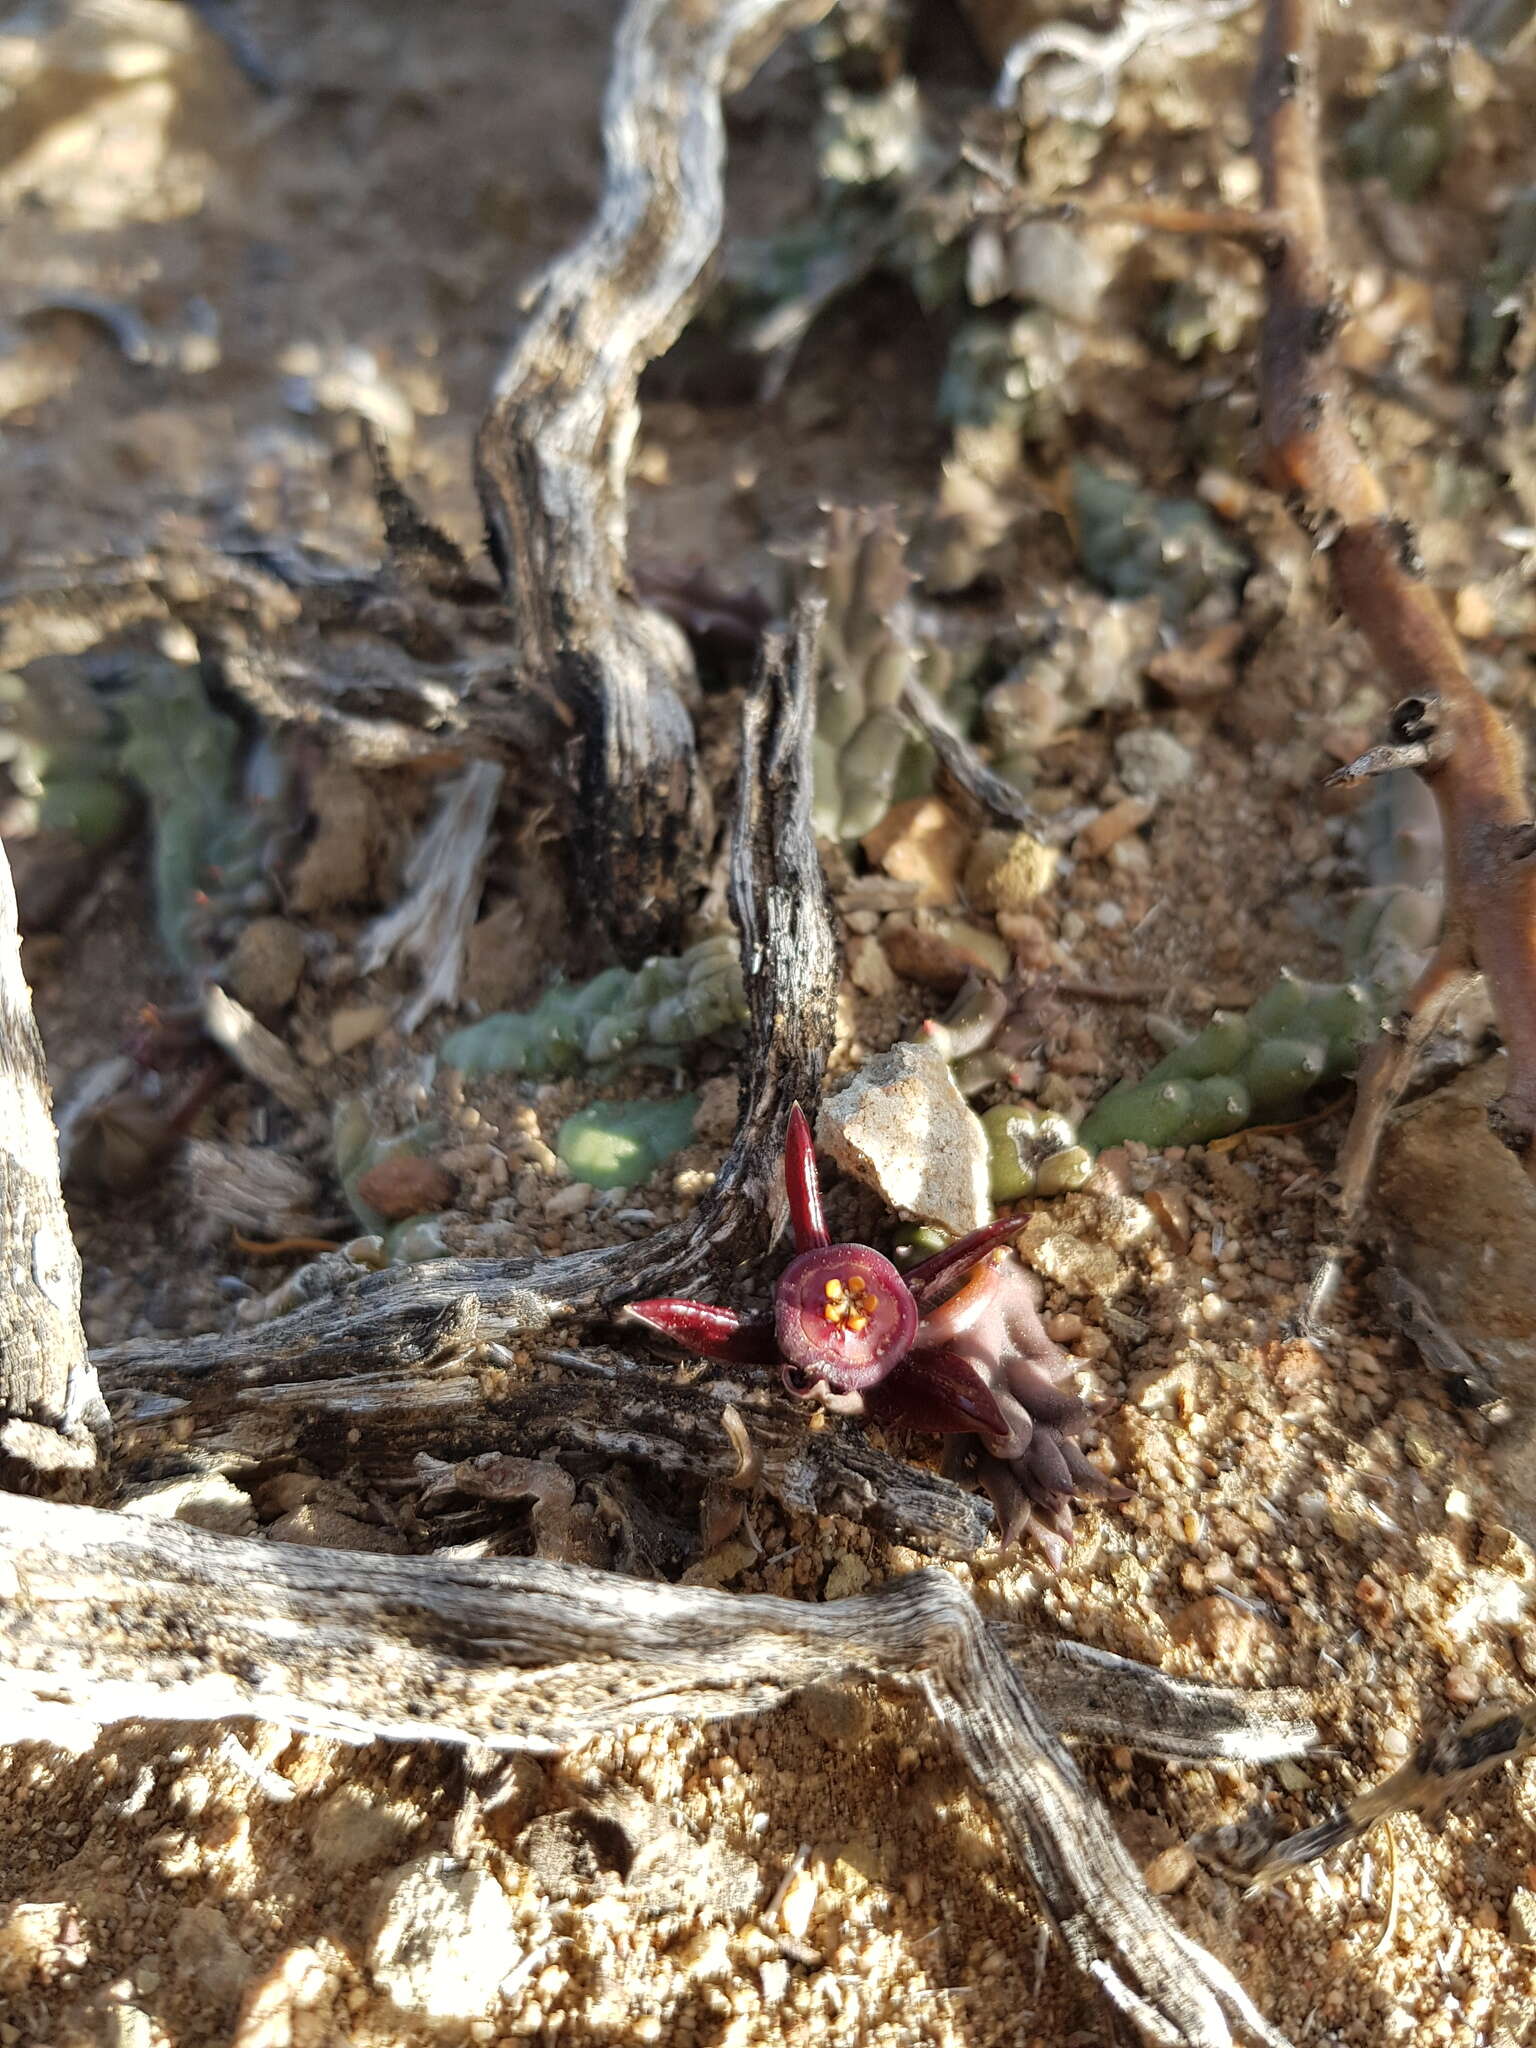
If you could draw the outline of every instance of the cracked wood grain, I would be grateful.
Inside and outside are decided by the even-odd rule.
[[[16,901],[8,859],[0,845],[0,1483],[14,1483],[67,1472],[88,1472],[98,1463],[107,1417],[86,1350],[80,1314],[80,1264],[65,1211],[45,1060],[21,963]]]
[[[548,1753],[648,1719],[718,1720],[770,1709],[806,1685],[876,1680],[921,1694],[971,1773],[1076,1965],[1150,2040],[1180,2048],[1227,2048],[1236,2036],[1281,2043],[1224,1966],[1182,1933],[1146,1891],[1109,1818],[1027,1686],[1028,1644],[988,1626],[961,1585],[940,1570],[911,1573],[866,1596],[820,1605],[662,1585],[547,1563],[402,1558],[235,1540],[179,1525],[0,1495],[0,1731],[36,1735],[51,1716],[74,1709],[101,1721],[268,1717],[341,1738],[470,1740]]]
[[[411,1473],[418,1453],[449,1460],[498,1451],[557,1461],[578,1472],[625,1462],[674,1482],[707,1484],[731,1479],[741,1463],[722,1416],[734,1407],[751,1439],[756,1487],[792,1513],[847,1516],[928,1555],[968,1559],[986,1542],[994,1519],[984,1498],[877,1448],[857,1423],[812,1428],[813,1415],[765,1390],[716,1381],[688,1386],[627,1365],[596,1371],[590,1369],[486,1389],[487,1374],[460,1366],[437,1371],[354,1375],[344,1379],[247,1388],[183,1386],[179,1394],[149,1391],[111,1367],[103,1382],[125,1460],[195,1459],[229,1472],[295,1462],[326,1474],[365,1470],[377,1481]]]
[[[638,599],[627,566],[626,470],[639,425],[638,386],[641,369],[677,339],[693,307],[723,228],[724,95],[747,78],[783,35],[826,14],[832,0],[630,0],[619,26],[603,114],[605,182],[598,210],[584,237],[545,271],[498,379],[476,441],[476,474],[492,555],[503,579],[521,671],[552,688],[574,715],[580,759],[573,842],[587,896],[631,962],[677,938],[686,880],[700,873],[709,813],[687,701],[697,686],[681,631]]]

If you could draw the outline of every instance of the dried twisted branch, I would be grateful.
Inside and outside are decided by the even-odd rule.
[[[384,565],[351,563],[276,544],[172,552],[92,565],[53,565],[0,588],[0,661],[14,668],[46,652],[80,653],[107,637],[176,620],[191,630],[228,685],[267,726],[306,726],[364,766],[447,756],[526,756],[542,773],[576,755],[571,830],[587,918],[606,925],[621,953],[635,960],[675,938],[710,832],[708,792],[698,774],[690,701],[698,688],[682,631],[642,600],[626,562],[626,471],[639,423],[637,392],[641,371],[678,336],[696,302],[723,228],[724,96],[742,83],[787,33],[824,15],[833,0],[630,0],[619,25],[603,117],[605,183],[590,229],[538,279],[476,437],[475,473],[497,578],[478,572],[402,490],[377,435],[369,437],[389,553]]]
[[[606,173],[602,202],[586,235],[544,273],[476,439],[476,472],[493,556],[503,579],[523,674],[543,679],[576,714],[581,759],[574,842],[578,865],[622,952],[639,957],[675,933],[680,905],[678,876],[697,873],[708,820],[686,698],[693,683],[691,658],[679,630],[636,598],[625,564],[625,470],[638,426],[637,388],[641,369],[681,333],[723,228],[723,95],[746,78],[783,35],[824,15],[831,0],[631,0],[618,31],[603,120]]]
[[[822,1605],[651,1584],[549,1563],[407,1559],[236,1541],[182,1526],[0,1496],[0,1736],[34,1736],[68,1708],[94,1719],[197,1719],[261,1715],[344,1738],[471,1740],[546,1753],[646,1719],[714,1720],[769,1709],[806,1685],[878,1680],[921,1693],[977,1781],[1077,1966],[1154,2041],[1180,2048],[1228,2048],[1235,2027],[1276,2048],[1284,2046],[1224,1967],[1183,1934],[1147,1893],[1110,1820],[1024,1681],[1043,1660],[1027,1635],[988,1627],[961,1586],[942,1571],[913,1573],[868,1596]],[[1189,1689],[1113,1659],[1074,1661],[1045,1653],[1056,1710],[1070,1721],[1078,1703],[1094,1727],[1158,1743],[1157,1716],[1166,1704],[1190,1733]],[[1218,1752],[1238,1729],[1247,1753],[1288,1753],[1307,1731],[1291,1699],[1261,1699],[1252,1718],[1231,1694],[1217,1696],[1203,1722]]]
[[[407,1478],[420,1454],[453,1460],[495,1452],[554,1460],[579,1471],[627,1462],[674,1485],[718,1486],[733,1482],[744,1460],[725,1419],[732,1409],[746,1437],[753,1486],[793,1513],[845,1515],[927,1555],[969,1559],[987,1539],[993,1518],[984,1498],[876,1448],[857,1422],[812,1429],[810,1413],[764,1390],[723,1382],[681,1384],[616,1360],[547,1353],[529,1380],[488,1393],[480,1360],[471,1355],[430,1371],[367,1371],[336,1379],[241,1387],[222,1379],[180,1384],[169,1370],[147,1375],[106,1365],[102,1382],[123,1457],[156,1469],[183,1470],[189,1457],[230,1473],[297,1465],[326,1474],[365,1470],[378,1483]]]
[[[80,1265],[64,1206],[44,1055],[21,965],[16,901],[8,859],[0,845],[0,1484],[93,1468],[104,1445],[107,1418],[86,1348],[80,1313]]]

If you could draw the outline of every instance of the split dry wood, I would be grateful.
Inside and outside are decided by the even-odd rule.
[[[546,271],[500,377],[476,444],[477,477],[493,554],[503,579],[523,672],[551,686],[576,717],[581,759],[573,845],[591,893],[622,952],[638,957],[676,934],[684,884],[701,871],[708,810],[686,698],[693,687],[692,660],[677,628],[635,598],[625,565],[625,472],[637,429],[640,370],[681,333],[723,228],[723,95],[744,80],[783,35],[827,13],[832,0],[632,0],[620,24],[604,110],[605,187],[597,215],[584,237]]]
[[[16,902],[8,859],[0,845],[0,1484],[94,1467],[106,1432],[106,1415],[86,1349],[80,1314],[80,1264],[64,1207],[45,1061],[21,964]]]
[[[746,1490],[760,1490],[792,1513],[841,1514],[928,1555],[969,1559],[987,1540],[993,1517],[984,1498],[876,1448],[856,1422],[811,1428],[812,1416],[770,1392],[717,1381],[687,1386],[635,1368],[554,1357],[553,1371],[488,1393],[486,1372],[474,1357],[431,1372],[365,1372],[342,1379],[241,1387],[223,1379],[201,1386],[158,1372],[152,1385],[109,1364],[102,1378],[124,1456],[144,1468],[184,1469],[187,1457],[228,1473],[295,1465],[325,1473],[364,1472],[380,1483],[410,1474],[418,1454],[453,1460],[497,1451],[552,1460],[582,1472],[626,1463],[674,1482],[711,1486],[735,1478],[744,1462],[726,1427],[725,1410],[734,1408],[750,1440],[751,1468]]]
[[[806,1685],[878,1680],[921,1693],[971,1773],[1077,1966],[1153,2040],[1186,2048],[1226,2048],[1236,2027],[1271,2045],[1280,2042],[1227,1970],[1181,1932],[1147,1893],[1116,1832],[1023,1677],[1042,1661],[1027,1635],[988,1627],[965,1590],[942,1571],[913,1573],[868,1596],[820,1605],[651,1584],[552,1564],[401,1559],[226,1539],[182,1526],[0,1496],[0,1734],[35,1737],[64,1708],[97,1720],[264,1716],[345,1738],[444,1739],[550,1752],[647,1719],[716,1720],[769,1709]],[[1065,1717],[1081,1699],[1093,1729],[1156,1742],[1163,1703],[1190,1733],[1189,1689],[1113,1660],[1046,1654],[1047,1684]],[[1290,1753],[1305,1727],[1283,1696],[1245,1722],[1246,1753]],[[1235,1695],[1221,1696],[1206,1719],[1214,1743],[1232,1722]]]

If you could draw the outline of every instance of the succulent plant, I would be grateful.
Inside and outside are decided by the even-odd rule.
[[[1082,1187],[1093,1167],[1093,1153],[1079,1141],[1068,1119],[1026,1103],[1001,1103],[983,1113],[981,1120],[988,1139],[989,1188],[994,1203],[1009,1203],[1033,1196],[1048,1197]]]
[[[1247,1013],[1218,1012],[1204,1029],[1173,1050],[1137,1083],[1113,1087],[1082,1122],[1079,1143],[1096,1151],[1131,1139],[1155,1148],[1203,1143],[1258,1122],[1287,1118],[1319,1084],[1352,1073],[1362,1048],[1379,1030],[1384,1006],[1379,993],[1363,982],[1307,982],[1285,971]]]
[[[383,1260],[410,1263],[448,1255],[437,1213],[425,1212],[392,1219],[373,1207],[359,1189],[365,1178],[390,1160],[425,1157],[446,1142],[443,1125],[428,1120],[395,1135],[379,1133],[364,1097],[355,1095],[341,1099],[333,1113],[332,1146],[337,1172],[350,1207],[368,1234],[380,1238]]]
[[[264,871],[270,821],[261,808],[247,801],[241,778],[241,733],[233,720],[210,704],[198,667],[158,657],[135,656],[127,668],[127,685],[114,700],[126,733],[119,755],[123,771],[142,790],[151,811],[154,844],[153,867],[158,924],[171,958],[184,970],[222,949],[241,920],[272,908],[273,893]]]
[[[1157,595],[1166,617],[1175,623],[1215,595],[1233,603],[1250,566],[1246,553],[1222,532],[1205,506],[1194,499],[1166,499],[1078,459],[1072,466],[1072,502],[1078,549],[1084,568],[1105,591],[1123,599]]]
[[[957,433],[957,451],[963,459],[968,452],[965,436],[1003,437],[1012,456],[1020,443],[1050,438],[1062,420],[1067,363],[1071,350],[1059,318],[1044,308],[1011,308],[978,314],[962,322],[952,338],[939,390],[939,413]]]
[[[245,761],[241,729],[209,700],[198,664],[135,648],[87,659],[45,657],[22,675],[0,675],[0,751],[23,798],[33,802],[35,825],[66,829],[88,849],[109,845],[131,820],[142,795],[151,827],[153,884],[158,928],[174,964],[186,973],[219,957],[246,918],[272,908],[274,897],[265,866],[275,795],[282,793],[283,771],[272,747],[260,744]]]
[[[816,568],[827,610],[818,646],[817,710],[813,749],[813,820],[819,834],[841,840],[858,839],[875,827],[895,803],[923,791],[932,776],[932,754],[901,706],[908,683],[916,677],[942,696],[950,678],[945,655],[916,641],[909,595],[911,578],[904,560],[904,541],[889,512],[833,508]]]
[[[750,1315],[692,1300],[656,1299],[631,1303],[625,1315],[704,1356],[738,1365],[777,1365],[787,1391],[842,1413],[947,1436],[973,1438],[977,1470],[994,1503],[1005,1546],[1030,1534],[1055,1563],[1070,1538],[1073,1497],[1120,1497],[1124,1491],[1086,1459],[1076,1441],[1091,1417],[1071,1388],[1072,1361],[1051,1343],[1040,1320],[1037,1282],[1005,1244],[1020,1224],[1010,1220],[969,1234],[902,1273],[867,1244],[833,1243],[826,1226],[809,1124],[797,1104],[790,1114],[784,1173],[796,1252],[775,1283],[772,1311]]]
[[[556,1136],[556,1151],[575,1179],[601,1189],[633,1187],[647,1180],[668,1159],[691,1142],[699,1097],[692,1094],[660,1100],[597,1101],[565,1120]]]
[[[678,957],[655,957],[636,970],[612,967],[582,985],[555,984],[531,1011],[495,1013],[449,1035],[438,1050],[438,1065],[471,1075],[510,1074],[545,1079],[627,1064],[675,1064],[677,1047],[737,1029],[747,1018],[735,937],[723,933],[700,942]]]
[[[1004,777],[1027,789],[1035,778],[1039,751],[1063,731],[1105,711],[1135,710],[1143,700],[1145,663],[1156,648],[1161,625],[1156,599],[1110,599],[1092,590],[1069,590],[1035,621],[1029,645],[1012,670],[985,692],[981,709],[982,729],[992,748],[994,766]]]
[[[1362,891],[1344,932],[1344,952],[1355,973],[1349,980],[1310,982],[1284,971],[1246,1013],[1218,1012],[1201,1032],[1182,1039],[1137,1083],[1120,1083],[1101,1098],[1079,1128],[1079,1142],[1095,1151],[1132,1139],[1154,1148],[1203,1143],[1259,1122],[1290,1120],[1317,1086],[1352,1075],[1362,1052],[1420,973],[1440,934],[1439,833],[1431,797],[1413,778],[1398,776],[1383,784],[1363,819],[1369,887]]]
[[[12,821],[27,829],[67,830],[86,847],[98,851],[116,839],[133,816],[134,797],[121,772],[110,713],[72,661],[45,657],[27,674],[0,672],[0,757],[29,815]]]
[[[1469,299],[1463,343],[1463,369],[1469,381],[1480,386],[1499,376],[1504,370],[1506,352],[1518,326],[1521,291],[1536,265],[1536,186],[1526,186],[1512,196],[1505,209],[1495,250]]]
[[[989,1193],[994,1204],[1005,1204],[1034,1196],[1049,1197],[1084,1185],[1094,1161],[1064,1116],[1042,1111],[1027,1101],[1005,1101],[985,1110],[979,1117],[988,1145]],[[968,1099],[999,1085],[1018,1090],[1034,1070],[1023,1062],[1022,1050],[1009,1042],[1017,1024],[1008,995],[999,983],[973,976],[943,1019],[925,1019],[916,1037],[933,1046],[949,1061],[957,1087]]]
[[[1430,192],[1460,142],[1463,123],[1452,81],[1439,52],[1413,59],[1381,77],[1362,115],[1345,131],[1343,159],[1350,175],[1359,178],[1384,177],[1397,200],[1412,203]]]

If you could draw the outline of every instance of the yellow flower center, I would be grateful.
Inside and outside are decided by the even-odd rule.
[[[863,1331],[880,1305],[879,1297],[861,1275],[853,1274],[845,1281],[835,1277],[827,1280],[824,1285],[823,1318],[830,1325],[841,1327],[855,1334]]]

